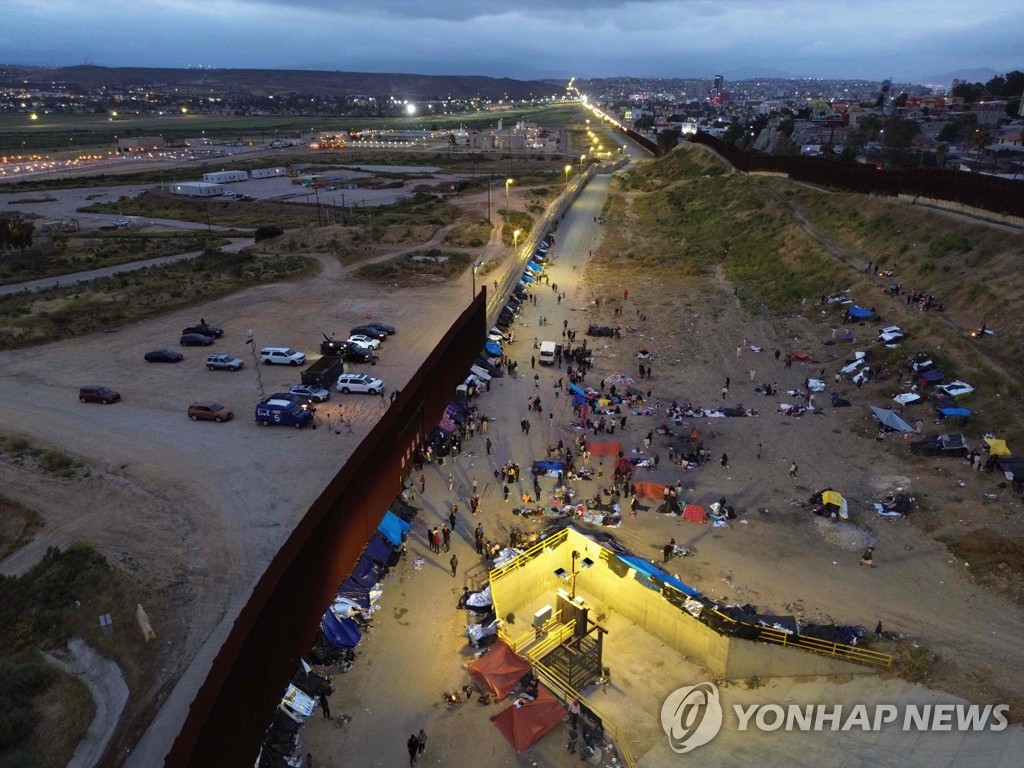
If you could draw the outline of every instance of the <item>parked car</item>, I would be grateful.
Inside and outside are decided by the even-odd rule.
[[[210,420],[220,423],[232,419],[234,414],[232,410],[220,403],[209,401],[198,401],[191,404],[187,411],[188,417],[194,421],[203,420]]]
[[[377,338],[364,335],[352,335],[347,340],[349,343],[361,348],[375,350],[379,348],[381,343]]]
[[[164,348],[155,350],[145,353],[144,358],[147,362],[157,362],[172,363],[181,361],[185,356],[176,350]]]
[[[290,348],[272,347],[266,347],[261,350],[260,357],[260,362],[266,364],[281,364],[295,366],[304,364],[306,360],[305,355]]]
[[[223,336],[223,329],[219,327],[203,322],[201,323],[184,329],[182,333],[195,333],[216,338]]]
[[[181,346],[209,346],[215,343],[214,337],[209,336],[197,333],[183,333],[180,339]]]
[[[388,334],[370,324],[365,324],[351,329],[350,332],[350,337],[354,335],[362,335],[382,341],[385,340]]]
[[[395,334],[397,329],[393,326],[388,324],[374,321],[365,323],[362,325],[368,328],[374,328],[390,336]]]
[[[221,369],[235,371],[240,370],[244,365],[244,361],[239,358],[224,354],[213,354],[206,357],[206,366],[210,371]]]
[[[305,384],[292,385],[288,393],[312,400],[314,402],[319,403],[324,402],[330,399],[331,393],[329,389]]]
[[[354,393],[380,394],[383,390],[385,385],[382,380],[364,374],[352,373],[348,373],[339,376],[336,387],[337,390],[345,394]]]
[[[79,394],[79,399],[81,403],[96,402],[106,404],[117,402],[121,399],[121,395],[115,390],[109,387],[101,385],[89,385],[80,387]]]
[[[128,228],[131,226],[131,222],[127,219],[118,219],[113,222],[113,226],[116,228]]]

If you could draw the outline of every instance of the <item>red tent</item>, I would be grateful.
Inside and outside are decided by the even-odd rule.
[[[614,474],[628,477],[632,475],[633,471],[633,466],[624,456],[618,458],[615,463]]]
[[[594,457],[603,456],[616,456],[622,448],[621,443],[617,442],[587,442],[587,449]]]
[[[546,687],[539,685],[537,698],[533,701],[524,701],[521,706],[512,705],[493,718],[493,722],[512,745],[517,753],[522,753],[563,721],[567,711]]]
[[[666,485],[660,483],[652,482],[635,482],[636,494],[637,498],[656,499],[664,499]]]
[[[517,683],[531,668],[530,664],[524,659],[516,654],[504,641],[498,640],[488,652],[468,666],[468,672],[479,684],[484,691],[499,700],[507,696]]]
[[[789,353],[788,358],[793,362],[813,362],[813,360],[809,353],[805,351],[797,351]]]
[[[707,514],[705,509],[699,505],[687,504],[684,506],[683,519],[691,522],[702,523],[702,524],[707,522]]]

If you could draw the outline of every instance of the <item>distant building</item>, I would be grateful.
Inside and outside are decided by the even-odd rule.
[[[120,153],[131,153],[155,151],[164,149],[166,146],[165,138],[158,136],[154,137],[139,137],[117,138],[117,151]]]
[[[274,167],[270,168],[254,169],[251,173],[251,178],[255,179],[276,177],[281,176],[286,176],[286,169],[283,167]]]
[[[235,170],[224,170],[224,171],[205,173],[203,175],[203,181],[212,184],[222,184],[248,180],[249,177],[247,171]]]
[[[182,182],[180,183],[172,183],[169,187],[171,194],[193,197],[208,197],[222,195],[224,191],[223,185],[214,183],[202,182]]]
[[[713,83],[713,90],[715,95],[721,94],[724,89],[725,79],[723,75],[715,75]]]

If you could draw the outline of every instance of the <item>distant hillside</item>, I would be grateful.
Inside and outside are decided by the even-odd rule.
[[[80,85],[87,88],[103,86],[170,86],[186,90],[247,92],[259,96],[298,93],[323,96],[363,95],[376,97],[385,96],[418,100],[473,97],[519,99],[564,94],[564,86],[548,81],[525,81],[477,76],[453,76],[301,70],[131,68],[110,68],[88,65],[60,68],[3,66],[3,72],[9,77]]]

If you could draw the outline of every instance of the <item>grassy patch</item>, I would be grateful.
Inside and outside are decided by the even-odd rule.
[[[508,246],[512,246],[515,240],[515,231],[519,230],[518,242],[521,243],[525,241],[533,229],[534,221],[530,214],[518,211],[509,211],[506,217],[506,220],[502,227],[501,236],[503,243]]]
[[[913,683],[927,684],[931,677],[933,669],[938,657],[930,648],[918,642],[909,640],[901,640],[892,648],[893,662],[890,672],[895,676]]]
[[[445,242],[455,247],[462,247],[479,248],[488,244],[492,226],[485,220],[469,223],[456,226],[449,231],[445,238]]]
[[[213,249],[194,259],[133,271],[79,285],[57,287],[35,293],[0,297],[0,348],[12,348],[47,342],[131,323],[201,301],[207,301],[256,284],[311,274],[315,269],[315,262],[293,255],[261,257],[248,252],[228,253]]]
[[[959,536],[940,537],[953,553],[968,564],[966,568],[974,577],[999,593],[1007,595],[1020,604],[1024,604],[1024,544],[1001,533],[987,529],[978,529]]]
[[[30,539],[32,535],[42,524],[42,519],[38,513],[10,499],[0,496],[0,560],[19,549]]]
[[[34,764],[44,768],[62,768],[67,765],[76,747],[87,731],[95,712],[95,703],[86,685],[75,676],[58,671],[52,683],[45,691],[34,697],[30,705],[39,718],[28,746],[38,761]]]

